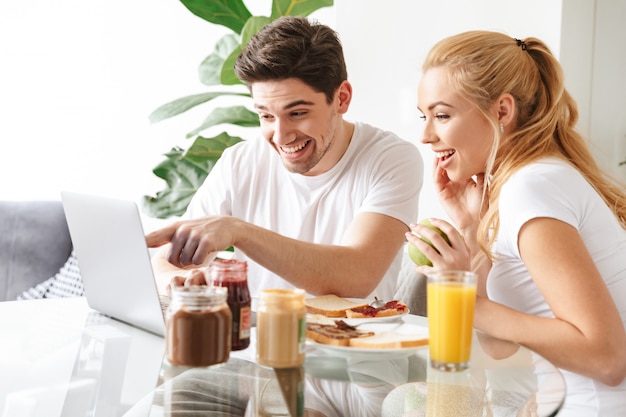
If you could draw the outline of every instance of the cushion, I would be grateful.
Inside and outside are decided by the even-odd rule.
[[[415,271],[415,265],[408,254],[406,243],[403,248],[402,265],[398,280],[394,298],[405,302],[409,308],[411,314],[423,316],[427,316],[426,307],[426,283],[427,279],[426,275],[421,274]]]
[[[18,294],[41,283],[56,274],[68,259],[72,250],[72,244],[61,201],[0,201],[0,301],[15,300]]]

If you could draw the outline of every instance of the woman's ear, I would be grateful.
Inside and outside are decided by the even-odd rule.
[[[515,117],[516,110],[514,97],[508,93],[503,93],[496,101],[496,108],[498,120],[498,123],[504,125],[505,128],[510,126],[511,124],[515,123]]]

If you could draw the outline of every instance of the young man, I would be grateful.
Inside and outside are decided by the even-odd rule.
[[[310,294],[332,293],[346,297],[392,297],[400,265],[402,247],[409,224],[417,219],[419,194],[423,179],[423,163],[417,147],[393,134],[360,122],[352,123],[343,119],[352,99],[352,87],[348,81],[341,43],[332,28],[297,17],[286,17],[269,24],[251,39],[235,64],[236,75],[248,86],[261,121],[261,138],[245,141],[227,149],[193,199],[183,220],[149,234],[147,240],[150,247],[166,246],[155,255],[153,262],[162,291],[171,278],[211,262],[210,254],[234,246],[236,257],[247,261],[250,291],[255,298],[263,288],[303,288]]]

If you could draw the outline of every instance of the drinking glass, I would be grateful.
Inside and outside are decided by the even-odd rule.
[[[456,270],[441,270],[427,274],[427,310],[429,333],[429,351],[431,367],[443,371],[462,371],[469,367],[473,327],[473,323],[476,293],[476,276],[473,272]]]

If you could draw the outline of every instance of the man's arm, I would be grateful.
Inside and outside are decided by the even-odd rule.
[[[184,271],[175,268],[194,268],[206,264],[208,254],[234,246],[256,262],[297,287],[305,289],[309,294],[321,294],[332,293],[346,297],[367,297],[380,282],[405,240],[404,233],[409,230],[407,225],[397,219],[381,214],[368,212],[358,214],[349,226],[340,245],[321,245],[288,238],[271,231],[230,216],[214,216],[178,222],[149,234],[147,240],[149,247],[155,247],[171,242],[167,255],[162,251],[155,255],[153,263],[159,282],[167,284],[171,276]]]

